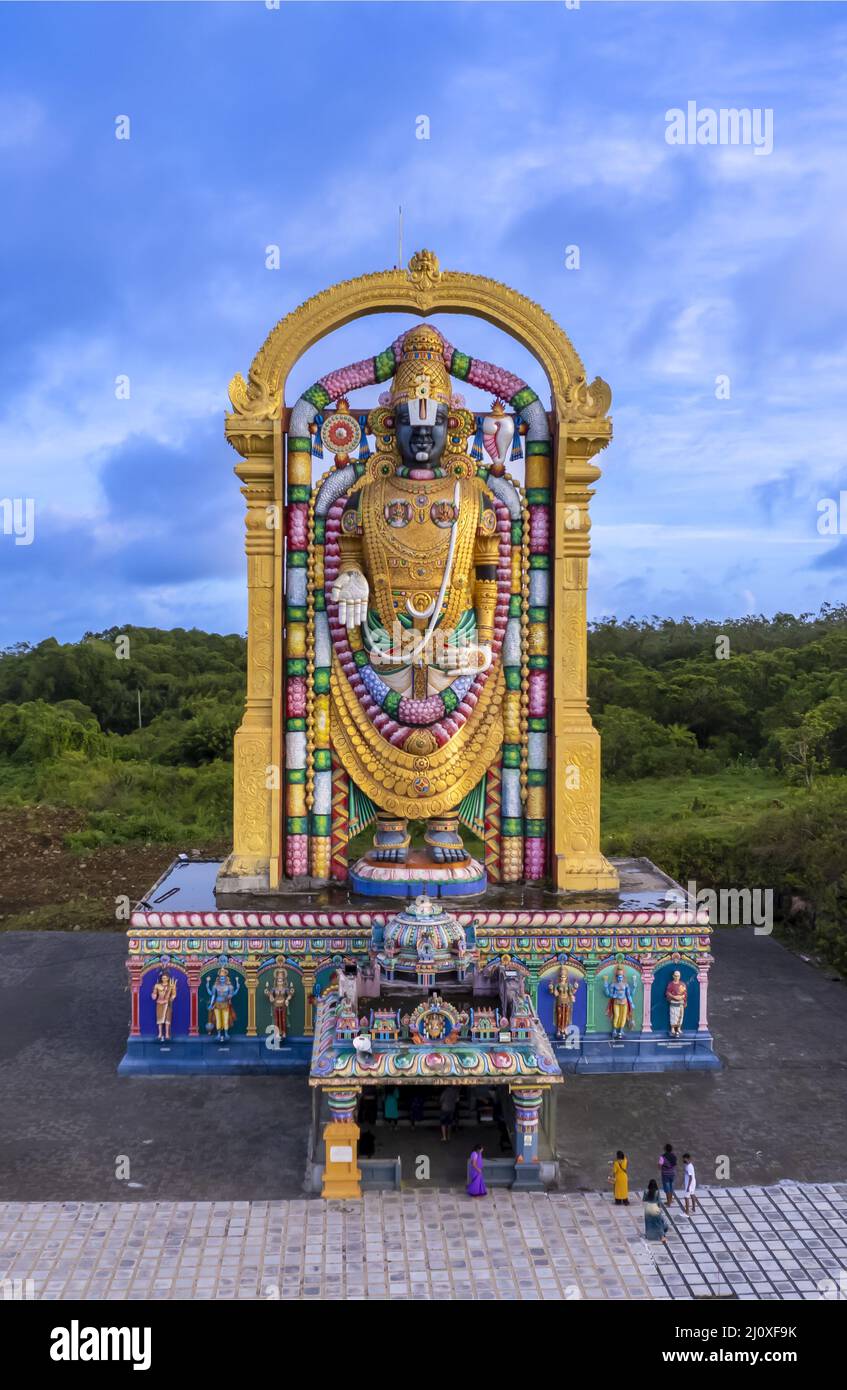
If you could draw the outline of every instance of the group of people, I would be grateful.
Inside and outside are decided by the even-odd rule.
[[[694,1214],[697,1209],[697,1183],[694,1165],[690,1152],[682,1154],[683,1188],[677,1197],[678,1160],[672,1145],[667,1143],[658,1159],[659,1179],[651,1178],[642,1197],[646,1240],[666,1243],[670,1226],[663,1209],[682,1203],[684,1215]],[[377,1099],[375,1089],[369,1088],[361,1097],[358,1120],[363,1127],[358,1151],[362,1158],[374,1157],[375,1139],[371,1127],[377,1122]],[[454,1085],[439,1089],[439,1128],[442,1142],[448,1142],[457,1125],[459,1090]],[[484,1149],[479,1145],[473,1149],[468,1160],[466,1192],[471,1198],[488,1195],[484,1175]],[[611,1180],[615,1205],[629,1205],[629,1172],[627,1155],[619,1149],[612,1163]],[[400,1090],[395,1086],[387,1091],[384,1098],[384,1118],[389,1127],[396,1128],[400,1117]],[[415,1128],[424,1117],[424,1093],[416,1087],[411,1096],[408,1113],[411,1127]],[[491,1117],[501,1130],[501,1150],[504,1146],[502,1132],[507,1128],[495,1094]],[[507,1132],[505,1147],[512,1149]]]
[[[665,1209],[681,1199],[676,1196],[678,1161],[672,1145],[668,1143],[659,1157],[658,1163],[660,1179],[650,1179],[642,1198],[645,1224],[645,1239],[666,1243],[670,1225],[664,1214],[659,1189],[659,1181],[665,1197]],[[629,1186],[628,1159],[623,1151],[618,1150],[612,1165],[611,1181],[613,1185],[613,1197],[616,1205],[629,1205]],[[695,1169],[691,1155],[685,1152],[682,1156],[684,1186],[681,1198],[685,1215],[693,1214],[697,1208],[696,1190],[697,1186]]]

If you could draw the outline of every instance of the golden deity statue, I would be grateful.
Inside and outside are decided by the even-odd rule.
[[[358,277],[317,293],[276,325],[253,360],[247,378],[233,377],[226,427],[244,497],[249,606],[246,704],[234,749],[234,844],[217,880],[218,895],[274,892],[285,883],[307,890],[334,882],[366,896],[475,895],[490,884],[547,883],[558,891],[614,890],[619,876],[600,851],[600,746],[588,709],[586,596],[591,496],[600,471],[593,459],[611,439],[610,389],[599,377],[590,382],[568,336],[538,304],[488,277],[443,269],[433,251],[421,251],[406,266]],[[294,366],[310,348],[356,318],[388,312],[414,316],[391,343],[362,360],[334,366],[286,406],[284,394]],[[502,330],[536,357],[549,386],[549,404],[517,373],[453,343],[426,315],[475,316]],[[362,857],[359,834],[376,823],[374,846]],[[454,395],[451,386],[483,394],[485,407]],[[348,398],[375,386],[382,392],[356,405]],[[458,825],[476,837],[467,854]],[[335,456],[329,468],[314,467],[327,451]]]
[[[340,728],[335,747],[348,774],[375,800],[380,814],[370,862],[404,863],[410,850],[408,819],[427,818],[425,841],[430,859],[436,864],[467,863],[455,808],[486,771],[502,744],[502,677],[493,648],[499,551],[498,519],[493,497],[476,473],[466,448],[475,418],[453,400],[441,336],[426,325],[407,333],[388,401],[370,414],[369,427],[380,442],[363,479],[353,488],[341,517],[340,562],[330,593],[377,717],[363,719],[338,652],[333,663],[333,696]],[[384,733],[388,720],[407,730],[401,741]],[[468,715],[454,732],[449,719],[461,705]],[[476,697],[471,708],[464,699],[473,688]]]

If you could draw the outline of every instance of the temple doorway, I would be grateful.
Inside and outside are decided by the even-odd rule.
[[[472,1149],[483,1148],[487,1178],[495,1185],[508,1185],[514,1177],[515,1156],[512,1109],[507,1087],[421,1085],[392,1088],[381,1087],[365,1088],[359,1106],[359,1162],[367,1165],[373,1161],[375,1174],[385,1177],[392,1159],[399,1168],[399,1180],[403,1187],[461,1188],[465,1186],[468,1160]]]

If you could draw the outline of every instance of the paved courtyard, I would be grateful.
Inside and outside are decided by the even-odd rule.
[[[825,1296],[820,1284],[847,1269],[847,1184],[702,1190],[702,1210],[690,1219],[675,1211],[667,1248],[644,1241],[639,1195],[629,1208],[615,1207],[608,1196],[597,1194],[521,1194],[498,1191],[481,1200],[435,1190],[366,1196],[362,1202],[5,1203],[0,1206],[0,1272],[7,1295],[37,1299],[223,1299],[638,1300],[710,1298],[817,1300]]]

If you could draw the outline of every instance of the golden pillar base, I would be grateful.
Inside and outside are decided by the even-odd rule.
[[[361,1171],[357,1165],[357,1148],[360,1131],[358,1124],[347,1122],[329,1122],[324,1129],[325,1165],[321,1197],[325,1199],[361,1199]]]
[[[616,891],[619,887],[619,875],[613,865],[601,854],[566,855],[556,855],[554,869],[556,890],[561,891]]]
[[[615,868],[599,851],[600,829],[600,737],[587,714],[580,714],[569,725],[556,730],[554,771],[555,775],[555,813],[553,825],[553,870],[556,889],[560,891],[618,890],[619,876]]]
[[[272,886],[270,881],[272,792],[271,788],[272,734],[270,728],[257,727],[246,719],[235,733],[233,756],[234,770],[234,850],[220,869],[216,883],[216,892],[267,893]]]

